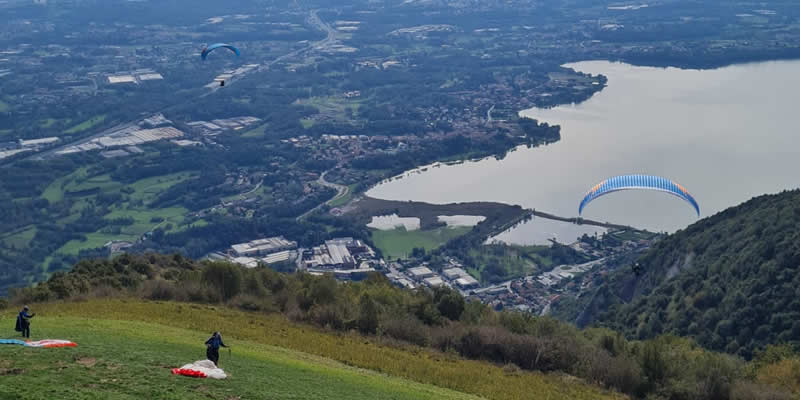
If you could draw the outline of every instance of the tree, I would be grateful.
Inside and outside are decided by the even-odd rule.
[[[441,315],[453,321],[459,320],[465,308],[465,302],[463,298],[460,294],[449,288],[440,287],[436,289],[437,309]]]
[[[376,333],[378,326],[378,307],[374,300],[367,294],[365,294],[360,297],[359,304],[360,309],[357,323],[359,331],[363,333]]]
[[[218,290],[224,300],[228,300],[241,292],[242,282],[242,275],[241,270],[238,266],[224,262],[212,262],[207,264],[202,273],[202,281],[205,283]]]

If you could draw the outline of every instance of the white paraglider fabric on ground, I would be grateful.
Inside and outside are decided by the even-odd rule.
[[[186,369],[203,373],[206,377],[210,378],[219,379],[225,379],[228,377],[222,369],[217,367],[212,361],[208,360],[200,360],[193,363],[187,364],[181,367],[181,369]]]

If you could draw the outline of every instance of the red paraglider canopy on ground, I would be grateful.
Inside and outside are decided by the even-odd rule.
[[[206,376],[203,372],[190,369],[180,368],[172,368],[171,373],[175,375],[181,375],[191,377],[201,378],[205,378]]]

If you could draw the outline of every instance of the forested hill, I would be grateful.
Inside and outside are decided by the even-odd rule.
[[[800,191],[795,190],[773,195],[764,195],[700,221],[662,241],[640,259],[641,272],[639,277],[629,269],[621,270],[599,289],[578,320],[580,324],[594,323],[612,326],[634,337],[645,338],[665,333],[691,337],[705,347],[750,358],[754,351],[770,343],[787,343],[800,346]]]

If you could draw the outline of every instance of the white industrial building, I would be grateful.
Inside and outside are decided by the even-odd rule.
[[[438,276],[434,276],[423,279],[425,280],[422,281],[427,285],[431,287],[435,287],[444,285],[444,281]]]
[[[304,252],[303,257],[303,262],[307,268],[346,269],[355,269],[358,264],[360,269],[364,261],[375,259],[375,252],[361,241],[349,238],[339,238],[326,241],[323,245],[315,247]]]
[[[479,282],[476,279],[469,275],[464,276],[460,277],[455,280],[456,283],[460,288],[465,289],[475,288],[480,286]]]
[[[407,271],[410,276],[415,279],[420,280],[430,277],[434,276],[434,273],[429,268],[422,266],[419,267],[411,268]]]
[[[297,249],[297,243],[294,241],[290,241],[281,236],[269,238],[260,239],[244,243],[236,244],[231,246],[231,250],[234,255],[238,257],[253,257],[262,256],[286,250]]]
[[[443,274],[447,279],[454,280],[459,278],[460,277],[464,276],[468,276],[468,273],[464,270],[460,268],[451,268],[443,270]]]

